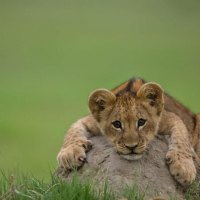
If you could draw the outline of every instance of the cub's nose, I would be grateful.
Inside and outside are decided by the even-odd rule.
[[[139,145],[135,144],[132,144],[134,145],[128,144],[130,145],[125,145],[126,147],[127,148],[131,150],[132,151]]]

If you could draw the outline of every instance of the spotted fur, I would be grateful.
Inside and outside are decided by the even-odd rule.
[[[151,82],[147,83],[142,79],[136,78],[125,82],[119,86],[110,91],[105,89],[100,89],[93,91],[89,98],[88,103],[91,113],[92,114],[81,119],[74,123],[67,133],[62,147],[57,157],[60,166],[67,169],[71,169],[75,167],[79,167],[84,163],[86,156],[86,152],[89,151],[92,145],[89,139],[92,135],[97,135],[102,134],[112,142],[114,147],[119,154],[126,159],[132,160],[136,160],[141,158],[147,147],[156,134],[170,135],[169,149],[166,156],[166,161],[169,166],[170,172],[179,183],[183,185],[191,184],[195,180],[196,174],[196,169],[193,160],[194,155],[198,160],[200,157],[200,115],[196,115],[173,98],[163,92],[161,86],[156,83]]]

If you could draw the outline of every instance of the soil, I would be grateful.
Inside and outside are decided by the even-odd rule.
[[[145,200],[150,199],[157,196],[162,197],[166,199],[184,199],[183,188],[174,180],[169,171],[168,167],[165,163],[165,157],[167,150],[167,139],[163,137],[158,137],[153,140],[149,145],[148,149],[140,160],[134,161],[129,161],[121,157],[115,151],[110,143],[102,136],[96,136],[90,139],[93,141],[93,148],[87,154],[87,160],[83,167],[78,170],[78,176],[90,178],[98,188],[106,180],[111,188],[114,192],[119,198],[123,197],[123,192],[125,187],[130,187],[136,185],[138,186],[140,192],[145,194]],[[69,179],[70,179],[71,175],[70,173],[63,175]]]

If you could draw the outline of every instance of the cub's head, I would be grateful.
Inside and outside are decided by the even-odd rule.
[[[152,82],[143,84],[144,83],[138,84],[131,83],[131,85],[127,81],[127,84],[124,84],[123,89],[119,91],[120,88],[115,90],[111,91],[104,89],[100,89],[96,90],[90,95],[89,100],[89,108],[93,116],[98,123],[100,128],[103,133],[114,145],[118,153],[122,155],[125,158],[131,160],[136,160],[142,157],[143,153],[147,147],[148,143],[153,139],[157,131],[163,108],[164,103],[163,92],[162,88],[157,84]]]

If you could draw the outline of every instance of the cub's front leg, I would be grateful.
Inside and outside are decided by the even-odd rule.
[[[92,116],[88,116],[81,119],[74,123],[68,131],[64,139],[64,143],[62,147],[57,156],[58,163],[60,168],[68,170],[82,166],[86,159],[86,152],[88,152],[92,147],[92,142],[88,139],[94,135],[96,135],[101,134],[99,129],[95,120]]]
[[[164,110],[162,119],[160,124],[160,128],[159,132],[170,135],[169,143],[169,147],[168,151],[166,155],[166,161],[169,166],[170,172],[179,183],[184,186],[190,184],[195,180],[196,176],[196,169],[193,160],[193,153],[192,146],[189,140],[189,135],[186,127],[181,119],[175,114],[170,112],[165,111]]]

